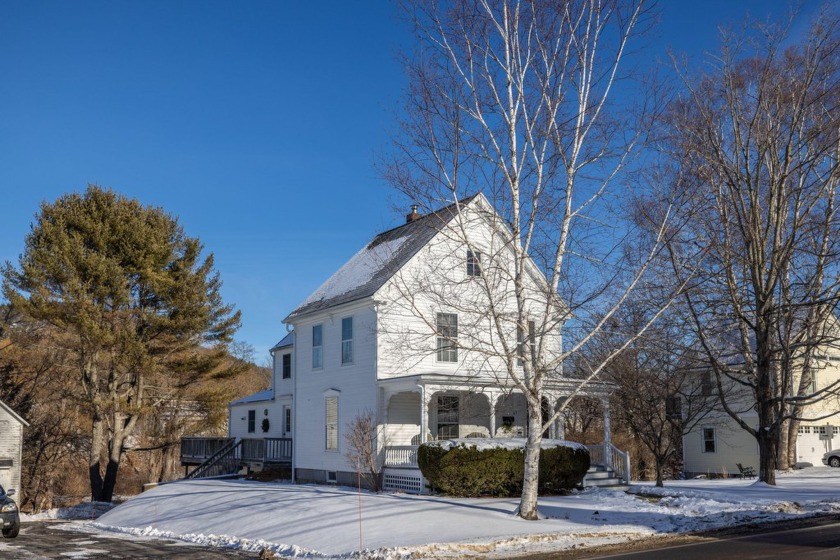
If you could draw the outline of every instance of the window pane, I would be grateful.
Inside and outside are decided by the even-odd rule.
[[[352,340],[353,336],[353,324],[352,317],[342,319],[342,364],[352,363],[353,359],[353,344]]]
[[[291,376],[291,354],[284,354],[282,357],[282,379],[289,379]]]
[[[312,367],[315,369],[323,367],[322,342],[322,325],[315,325],[312,329],[312,341],[313,346],[312,351]]]
[[[248,422],[247,429],[248,433],[255,433],[255,426],[256,410],[248,410]]]
[[[437,360],[445,362],[458,362],[457,346],[458,326],[457,314],[437,313],[437,320],[438,335],[437,340]]]
[[[481,276],[481,270],[480,263],[481,253],[468,250],[467,253],[467,275],[476,277]]]

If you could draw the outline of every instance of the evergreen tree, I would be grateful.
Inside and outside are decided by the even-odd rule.
[[[27,238],[17,267],[7,262],[3,268],[3,294],[15,308],[31,318],[48,323],[66,335],[58,338],[71,354],[73,367],[65,382],[79,385],[91,419],[89,467],[92,500],[111,501],[119,467],[137,424],[155,407],[162,387],[178,389],[214,373],[240,321],[240,313],[222,302],[220,275],[214,270],[212,254],[202,259],[200,241],[185,234],[177,219],[158,208],[148,206],[92,184],[84,194],[66,194],[53,203],[44,202]]]

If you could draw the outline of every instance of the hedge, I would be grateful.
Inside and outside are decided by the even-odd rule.
[[[421,471],[431,489],[448,495],[465,497],[494,496],[504,497],[521,495],[524,475],[524,448],[485,447],[481,449],[464,442],[456,443],[449,450],[441,446],[439,441],[420,445],[418,452],[418,463]],[[585,447],[553,446],[541,449],[539,468],[539,493],[545,495],[563,493],[579,485],[590,466],[589,452]]]

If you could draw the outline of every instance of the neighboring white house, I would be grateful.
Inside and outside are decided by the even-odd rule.
[[[684,472],[690,475],[706,474],[739,475],[738,464],[759,469],[759,452],[757,440],[740,426],[725,412],[716,407],[683,438]],[[822,466],[821,459],[826,451],[840,447],[840,399],[837,395],[837,390],[840,385],[840,350],[832,345],[826,345],[826,349],[818,354],[818,362],[812,383],[812,394],[824,389],[827,394],[821,401],[806,406],[798,430],[796,445],[796,462]],[[743,399],[741,418],[749,424],[758,427],[758,416],[754,409],[750,408],[748,400]],[[704,382],[709,388],[705,393],[711,395],[715,382],[707,378]],[[737,393],[732,393],[730,400],[737,402]],[[793,384],[798,387],[799,380],[797,376]]]
[[[370,411],[377,421],[376,446],[386,488],[423,492],[423,482],[416,463],[417,445],[432,438],[525,436],[527,423],[525,398],[514,387],[498,354],[481,352],[502,341],[523,351],[525,337],[514,328],[502,332],[489,328],[486,302],[479,287],[507,291],[512,258],[505,261],[510,239],[507,227],[484,196],[479,194],[422,217],[414,207],[405,224],[377,235],[283,320],[292,333],[273,348],[273,380],[271,389],[230,403],[229,437],[242,440],[242,456],[271,455],[270,447],[293,442],[292,464],[295,481],[357,484],[356,466],[347,463],[345,433],[355,418]],[[554,410],[560,400],[579,387],[577,382],[563,377],[560,359],[562,322],[568,313],[541,273],[529,260],[527,267],[528,318],[551,317],[550,330],[542,335],[546,360],[557,356],[554,372],[544,385],[544,414]],[[594,463],[606,464],[626,479],[630,459],[610,444],[608,384],[592,382],[582,394],[602,399],[606,410],[605,444],[591,447]],[[562,420],[552,424],[548,436],[562,438],[565,432]],[[499,297],[496,313],[509,313],[512,301]]]
[[[23,429],[28,426],[27,422],[2,401],[0,401],[0,485],[5,489],[14,489],[20,492],[21,486],[21,463],[23,440]]]

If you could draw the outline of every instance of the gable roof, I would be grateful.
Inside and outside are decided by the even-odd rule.
[[[397,271],[404,265],[442,229],[454,217],[458,214],[458,205],[467,205],[481,194],[477,194],[466,198],[413,221],[379,234],[346,263],[284,319],[286,323],[307,314],[372,296]]]
[[[0,399],[0,408],[6,411],[15,419],[19,422],[25,427],[29,427],[29,423],[21,417],[13,410]]]

